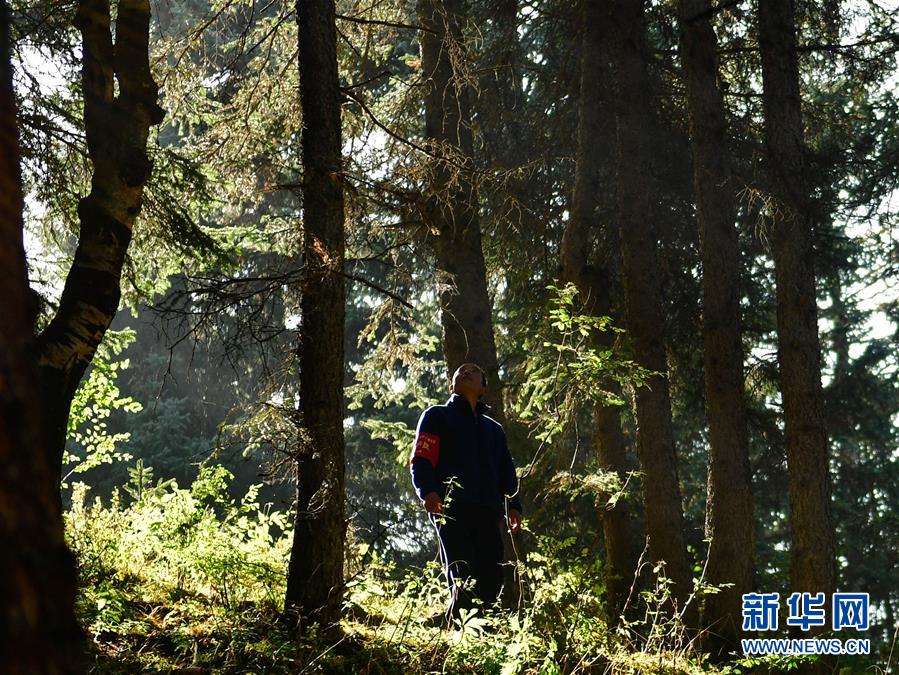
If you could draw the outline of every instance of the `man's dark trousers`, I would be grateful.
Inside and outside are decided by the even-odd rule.
[[[438,531],[442,557],[451,591],[452,603],[447,614],[458,618],[460,610],[473,608],[475,599],[479,600],[487,607],[492,605],[498,598],[503,582],[502,566],[503,545],[500,527],[502,522],[502,517],[489,507],[455,502],[450,505],[443,516],[432,516]]]

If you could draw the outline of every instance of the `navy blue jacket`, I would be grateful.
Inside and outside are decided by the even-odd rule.
[[[502,425],[485,414],[489,407],[478,401],[475,413],[466,399],[454,393],[445,404],[432,406],[424,411],[418,422],[415,444],[410,462],[413,483],[421,500],[430,492],[436,492],[443,501],[446,497],[448,480],[453,477],[459,486],[452,488],[450,501],[488,507],[499,513],[505,513],[505,498],[509,496],[509,509],[522,510],[517,494],[518,484],[514,466]]]

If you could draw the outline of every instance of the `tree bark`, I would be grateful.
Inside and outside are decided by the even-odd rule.
[[[608,80],[608,62],[604,52],[607,37],[605,33],[606,23],[599,0],[584,0],[583,5],[580,100],[578,106],[578,139],[574,190],[571,205],[571,215],[562,237],[561,248],[563,278],[575,284],[587,310],[595,316],[609,316],[611,312],[607,273],[590,263],[591,235],[599,203],[602,166],[611,164],[614,119],[602,91]],[[607,611],[611,620],[617,620],[626,602],[637,565],[639,545],[634,515],[627,499],[621,499],[601,512],[606,558]],[[626,445],[617,407],[598,403],[594,409],[594,444],[599,467],[605,471],[615,472],[623,483],[627,481]],[[615,333],[602,332],[594,337],[596,347],[612,348]],[[618,394],[620,388],[616,382],[609,380],[602,385],[605,390]]]
[[[333,0],[300,0],[296,3],[298,27],[300,92],[303,114],[302,148],[303,160],[303,243],[304,263],[301,287],[300,364],[300,412],[307,439],[298,450],[295,530],[288,572],[285,609],[326,624],[339,620],[343,586],[344,545],[346,526],[344,505],[345,489],[344,400],[343,396],[345,295],[343,268],[345,255],[343,170],[341,152],[341,94],[339,85],[336,49],[335,5]]]
[[[791,587],[793,592],[823,592],[829,600],[835,584],[835,548],[832,518],[828,439],[824,424],[812,233],[814,211],[810,189],[805,180],[806,173],[793,2],[785,0],[759,0],[759,38],[763,76],[767,173],[773,202],[769,210],[772,219],[777,307],[778,356],[784,412],[786,450],[790,483],[791,549]]]
[[[10,20],[6,0],[0,0],[0,295],[3,299],[3,319],[0,323],[0,511],[0,660],[6,673],[79,673],[83,639],[74,614],[76,583],[75,560],[64,542],[62,517],[43,432],[39,392],[37,385],[33,330],[35,305],[29,293],[23,238],[23,198],[20,175],[17,121],[13,91],[9,36]]]
[[[158,88],[152,77],[148,58],[150,9],[149,0],[119,0],[115,30],[116,40],[113,44],[109,0],[81,0],[74,20],[82,35],[84,115],[85,135],[93,169],[91,192],[79,202],[80,233],[74,259],[67,277],[57,313],[37,339],[39,374],[44,404],[44,418],[48,431],[48,449],[55,482],[59,482],[69,411],[76,389],[116,313],[121,295],[121,274],[134,222],[141,208],[142,192],[153,168],[145,150],[150,128],[160,123],[165,113],[157,104]],[[118,83],[119,94],[114,93],[114,81]]]
[[[518,33],[518,0],[494,0],[485,4],[484,19],[489,20],[490,30],[484,30],[486,60],[481,69],[478,104],[476,114],[486,160],[491,166],[507,169],[519,166],[525,161],[526,142],[523,116],[525,104],[521,81],[522,50]],[[509,180],[516,198],[526,197],[521,180]]]
[[[501,423],[505,421],[492,319],[492,308],[488,291],[478,212],[478,189],[472,177],[474,167],[470,87],[456,67],[462,57],[462,26],[467,16],[464,0],[419,0],[417,9],[421,27],[421,51],[424,80],[425,136],[436,156],[431,163],[423,216],[434,234],[442,330],[442,342],[448,377],[464,362],[475,362],[486,371],[489,382],[485,400]]]
[[[680,53],[686,84],[694,162],[694,178],[703,272],[703,356],[706,406],[709,428],[708,500],[706,514],[706,538],[710,541],[705,580],[713,585],[733,584],[706,598],[701,621],[710,634],[705,646],[713,653],[724,655],[734,648],[741,634],[741,600],[752,588],[754,569],[754,534],[752,493],[743,384],[743,359],[740,329],[739,260],[732,175],[724,102],[718,85],[717,42],[711,22],[711,0],[680,0]]]
[[[643,2],[613,0],[607,3],[615,90],[617,143],[618,214],[628,332],[632,342],[636,363],[657,374],[635,390],[637,442],[642,467],[647,530],[651,558],[656,562],[665,561],[664,573],[674,584],[673,597],[679,609],[683,607],[692,590],[692,578],[684,536],[684,523],[673,434],[668,384],[656,232],[653,226],[653,210],[650,198],[656,188],[651,175],[653,116],[647,94],[651,89],[647,69],[649,57],[645,47]]]

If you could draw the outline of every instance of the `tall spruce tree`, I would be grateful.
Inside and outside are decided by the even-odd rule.
[[[345,252],[343,175],[341,137],[341,95],[338,75],[334,0],[299,0],[296,5],[298,27],[298,62],[303,120],[302,143],[303,267],[300,287],[301,311],[299,356],[300,374],[300,423],[304,432],[297,449],[297,482],[295,526],[287,579],[285,610],[327,624],[339,619],[342,599],[345,528],[345,444],[343,432],[344,406],[344,350],[345,312],[344,263]]]
[[[649,54],[646,46],[643,3],[626,0],[612,0],[608,5],[617,136],[616,154],[619,234],[622,257],[627,326],[637,364],[655,373],[643,386],[637,387],[634,394],[637,442],[642,470],[647,533],[652,560],[665,563],[664,573],[674,584],[673,598],[682,609],[692,591],[692,576],[684,535],[684,522],[672,425],[661,294],[657,236],[654,225],[652,196],[656,189],[651,170],[653,152],[654,124],[652,104],[646,101],[652,90],[648,73]]]
[[[741,596],[752,589],[754,552],[753,503],[743,387],[743,359],[740,329],[739,256],[735,217],[735,188],[732,175],[724,101],[718,85],[717,42],[711,22],[712,9],[710,0],[680,0],[680,53],[686,86],[694,166],[694,185],[701,244],[703,301],[702,305],[703,363],[709,437],[708,495],[705,533],[709,543],[706,581],[722,590],[706,598],[702,620],[710,634],[709,649],[726,653],[735,643],[741,632]]]
[[[425,192],[422,215],[433,234],[438,279],[443,351],[448,378],[462,362],[471,361],[480,365],[487,373],[489,386],[485,401],[501,421],[505,419],[501,387],[498,378],[498,364],[482,243],[477,184],[474,179],[475,171],[471,104],[472,92],[464,71],[466,55],[462,29],[468,19],[465,0],[419,0],[417,9],[420,25],[421,59],[424,81],[425,136],[432,153]]]
[[[835,584],[835,555],[834,530],[831,515],[831,484],[828,443],[824,417],[812,233],[815,209],[807,179],[793,1],[760,0],[758,10],[759,41],[762,62],[767,180],[772,199],[768,211],[773,230],[772,249],[775,266],[777,309],[778,365],[784,412],[785,438],[789,478],[791,538],[790,580],[792,592],[824,593],[829,600]]]
[[[570,218],[561,240],[562,276],[576,285],[586,310],[597,316],[610,316],[611,308],[608,272],[591,259],[591,246],[597,224],[599,200],[604,188],[600,183],[603,165],[612,164],[614,154],[613,139],[614,116],[604,91],[609,85],[606,23],[600,0],[584,0],[583,5],[580,94],[578,113],[576,171]],[[640,539],[631,506],[627,499],[618,499],[603,509],[601,513],[606,560],[606,579],[609,615],[613,620],[618,617],[628,597],[636,570]],[[599,468],[615,473],[624,485],[627,480],[627,447],[621,425],[619,407],[598,401],[594,410],[594,444]],[[594,338],[598,347],[611,350],[616,336],[612,331],[601,331]],[[602,386],[615,396],[621,392],[618,383],[609,379]]]

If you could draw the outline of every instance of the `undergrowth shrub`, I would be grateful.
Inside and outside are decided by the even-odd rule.
[[[355,542],[347,585],[341,635],[335,643],[334,632],[309,627],[296,637],[279,618],[291,541],[287,514],[259,504],[257,487],[237,501],[227,494],[233,476],[221,466],[204,467],[190,488],[180,488],[175,481],[153,481],[152,470],[138,463],[130,470],[131,480],[104,505],[100,499],[89,500],[87,486],[75,484],[71,509],[66,515],[67,535],[79,561],[82,585],[77,609],[99,655],[93,672],[124,673],[202,666],[215,672],[314,673],[475,673],[479,675],[531,675],[748,673],[759,667],[774,673],[798,666],[798,659],[768,657],[716,666],[707,663],[678,615],[670,616],[671,590],[661,568],[646,569],[643,578],[656,578],[655,586],[634,591],[628,621],[611,623],[605,619],[602,563],[594,550],[579,547],[576,538],[560,539],[532,535],[525,558],[515,563],[517,583],[515,608],[477,607],[447,627],[441,625],[449,596],[442,568],[436,560],[420,568],[403,568]],[[699,579],[694,601],[713,589],[704,588]]]
[[[174,480],[151,482],[147,467],[138,466],[126,488],[127,498],[115,491],[109,505],[104,506],[99,498],[88,504],[88,487],[80,483],[73,486],[72,506],[66,517],[66,529],[70,543],[78,558],[83,582],[97,582],[114,575],[120,578],[132,576],[162,592],[199,594],[226,608],[235,608],[249,601],[275,607],[282,598],[285,568],[290,546],[286,514],[258,504],[258,486],[253,486],[241,500],[235,501],[228,496],[228,486],[234,476],[222,466],[203,467],[191,488],[180,488]]]
[[[576,541],[538,537],[526,559],[518,562],[520,608],[513,610],[479,607],[462,615],[447,631],[435,627],[446,607],[448,595],[442,570],[435,561],[420,569],[399,569],[392,563],[374,557],[368,567],[351,581],[346,600],[350,629],[364,635],[368,643],[393,654],[409,672],[461,672],[506,675],[517,673],[565,674],[602,673],[681,673],[708,672],[694,646],[678,641],[683,628],[669,622],[670,642],[660,634],[658,621],[648,643],[639,632],[647,626],[636,620],[619,629],[608,624],[603,613],[602,564],[591,550],[572,550]],[[659,608],[668,598],[658,590],[644,594],[640,601]]]

